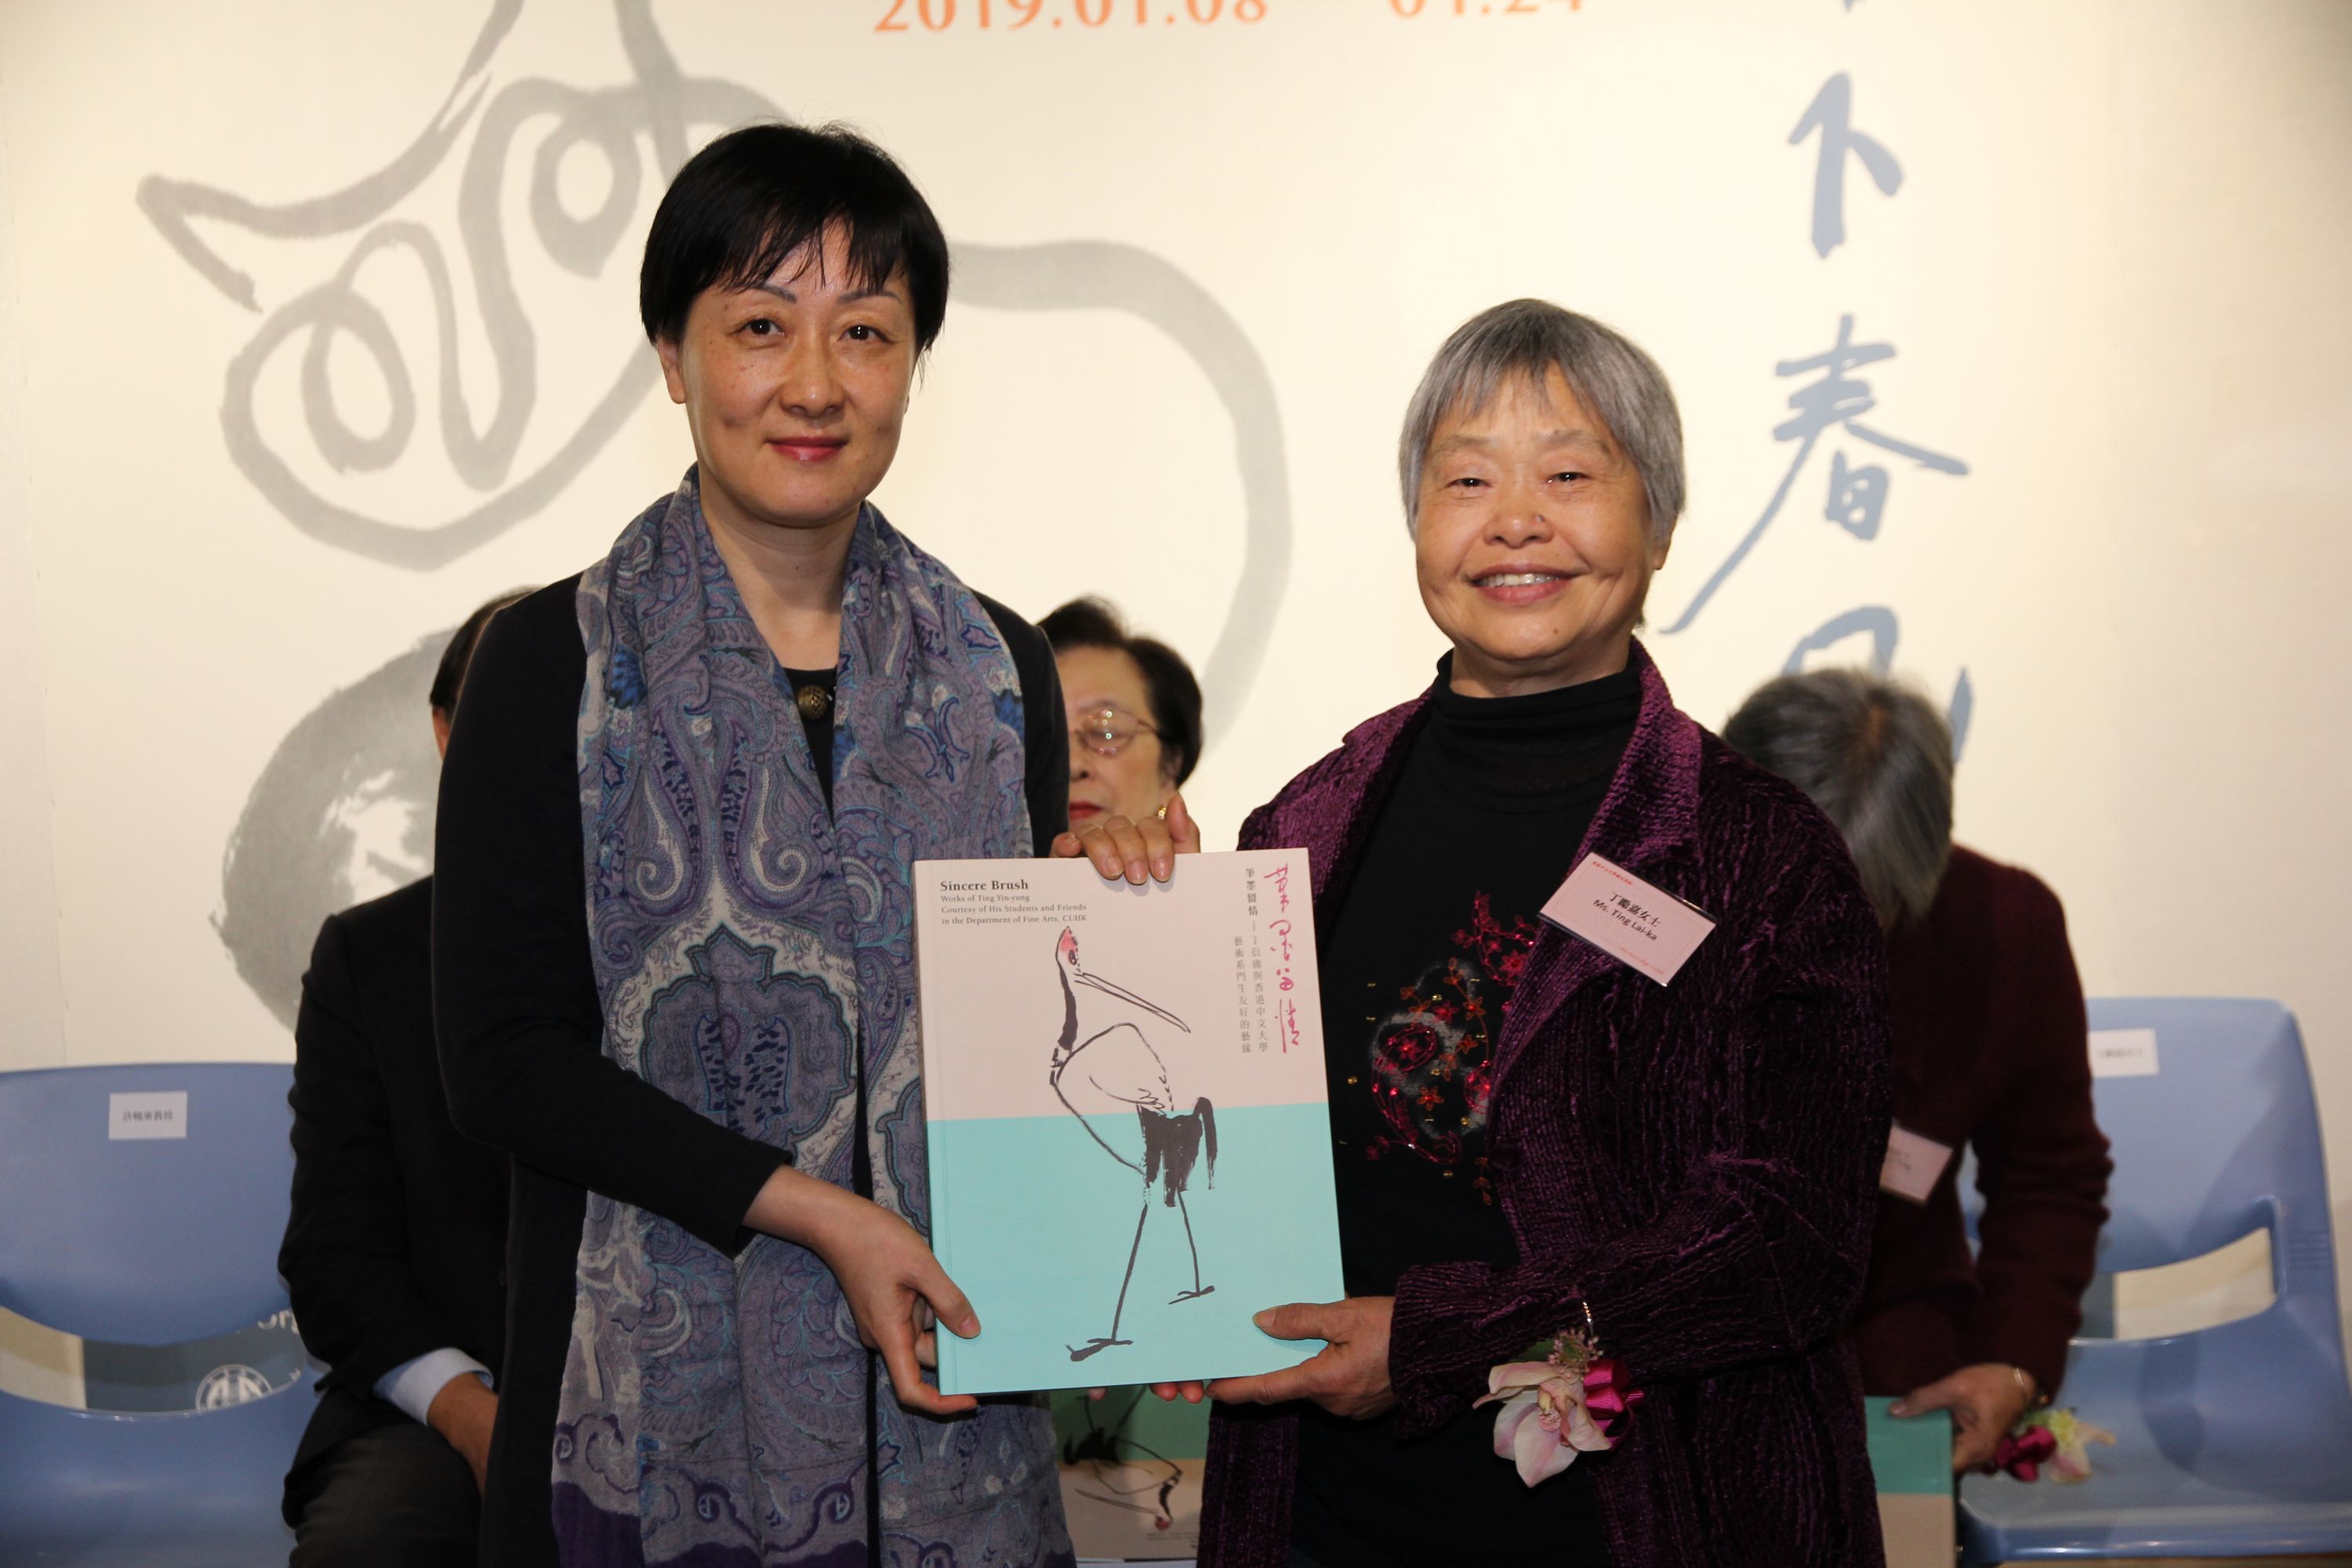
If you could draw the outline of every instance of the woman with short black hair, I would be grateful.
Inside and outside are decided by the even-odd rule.
[[[898,533],[866,500],[894,459],[918,363],[943,321],[949,252],[928,205],[886,153],[847,132],[763,124],[729,133],[688,161],[654,216],[641,281],[641,319],[694,439],[696,464],[586,571],[525,599],[490,623],[466,685],[441,788],[434,943],[436,1025],[455,1121],[514,1157],[508,1360],[485,1500],[485,1563],[772,1565],[914,1562],[1067,1564],[1049,1423],[1038,1402],[942,1396],[923,1376],[934,1321],[968,1337],[979,1321],[923,1242],[929,1214],[911,945],[911,862],[1042,853],[1065,823],[1066,720],[1045,638]],[[1163,877],[1171,835],[1155,824],[1150,856]]]

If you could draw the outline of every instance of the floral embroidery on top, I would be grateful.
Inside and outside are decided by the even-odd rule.
[[[1444,1167],[1475,1169],[1474,1188],[1489,1205],[1496,1201],[1483,1148],[1491,1095],[1495,1037],[1505,1004],[1523,974],[1541,927],[1529,918],[1498,921],[1484,893],[1475,896],[1472,924],[1453,936],[1458,952],[1424,972],[1417,984],[1400,989],[1401,1008],[1377,1023],[1369,1051],[1371,1094],[1386,1131],[1367,1142],[1367,1159],[1410,1153]]]

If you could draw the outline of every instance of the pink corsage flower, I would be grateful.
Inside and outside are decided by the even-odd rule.
[[[2029,1413],[1999,1444],[1988,1471],[2004,1471],[2021,1481],[2037,1481],[2046,1468],[2051,1479],[2066,1485],[2087,1480],[2092,1473],[2087,1447],[2094,1442],[2112,1446],[2116,1441],[2114,1435],[2078,1417],[2070,1410],[2043,1409]]]
[[[1525,1486],[1532,1487],[1567,1468],[1579,1453],[1601,1451],[1614,1447],[1610,1429],[1622,1422],[1643,1395],[1624,1384],[1620,1368],[1612,1359],[1595,1356],[1587,1336],[1568,1332],[1530,1349],[1526,1359],[1494,1366],[1489,1374],[1489,1394],[1475,1402],[1474,1406],[1502,1401],[1495,1426],[1494,1447],[1496,1457],[1512,1459]]]

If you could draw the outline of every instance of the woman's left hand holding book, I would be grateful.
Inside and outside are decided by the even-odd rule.
[[[835,1277],[866,1344],[880,1353],[900,1405],[937,1417],[977,1408],[973,1395],[945,1395],[922,1377],[922,1367],[935,1364],[933,1322],[967,1340],[980,1332],[979,1321],[966,1296],[948,1277],[919,1234],[901,1217],[863,1197],[787,1166],[779,1166],[762,1187],[744,1217],[748,1226],[807,1247],[820,1258]]]

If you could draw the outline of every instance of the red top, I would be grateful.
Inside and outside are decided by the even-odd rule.
[[[1958,1194],[1956,1153],[1923,1206],[1882,1192],[1865,1291],[1849,1328],[1870,1394],[1902,1394],[1975,1362],[2018,1364],[2054,1393],[2063,1376],[2068,1341],[2081,1323],[2079,1299],[2092,1277],[2111,1160],[2094,1118],[2084,1001],[2057,897],[2032,874],[1957,847],[1926,921],[1899,930],[1889,942],[1896,1123],[1948,1147],[1974,1143],[1984,1205],[1979,1257],[1969,1258]]]

